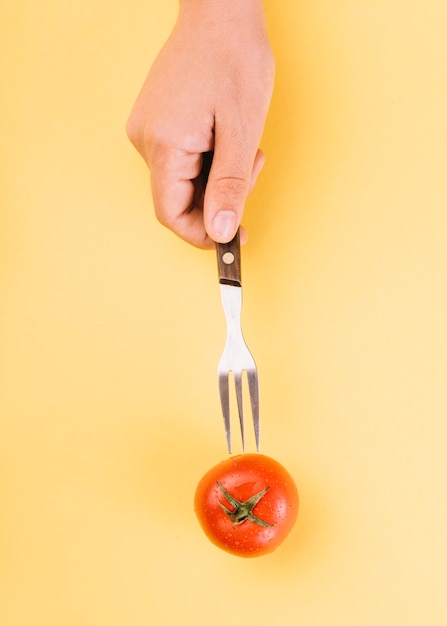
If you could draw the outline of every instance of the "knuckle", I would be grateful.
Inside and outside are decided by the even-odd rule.
[[[155,216],[158,222],[165,227],[172,231],[177,232],[179,228],[179,223],[181,220],[182,215],[175,210],[173,210],[171,204],[167,202],[165,198],[161,197],[162,198],[154,198],[154,210]]]
[[[153,136],[152,130],[148,124],[138,115],[132,112],[126,123],[126,127],[125,128],[128,139],[141,154],[145,159],[153,142],[152,136]]]
[[[223,176],[213,180],[214,193],[220,197],[223,204],[230,207],[238,205],[246,198],[248,191],[248,181],[245,177],[239,176]]]
[[[157,219],[160,224],[171,230],[173,230],[174,226],[173,221],[168,214],[159,210],[155,206],[155,214]]]
[[[169,211],[164,210],[160,206],[154,205],[154,211],[157,221],[163,226],[170,230],[175,231],[175,224],[176,220]]]
[[[150,118],[143,118],[138,112],[132,111],[126,122],[125,130],[129,140],[142,154],[150,154],[152,151],[161,149],[169,145],[169,137],[167,132],[161,127],[153,124]]]
[[[139,141],[140,133],[140,126],[135,116],[132,114],[128,117],[125,128],[127,136],[133,145],[137,145]]]

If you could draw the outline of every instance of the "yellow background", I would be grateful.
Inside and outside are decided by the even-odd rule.
[[[4,626],[155,626],[244,624],[302,626],[444,625],[447,548],[447,394],[447,216],[447,6],[444,0],[299,0],[268,0],[266,8],[277,65],[276,88],[263,142],[268,161],[245,212],[250,241],[243,251],[244,298],[243,327],[261,373],[262,451],[283,463],[296,479],[301,497],[300,520],[286,543],[275,554],[255,560],[236,559],[214,548],[200,531],[191,506],[196,483],[207,469],[227,456],[216,386],[216,369],[225,336],[214,254],[193,249],[159,225],[153,215],[146,167],[125,136],[125,121],[148,68],[176,20],[176,1],[48,0],[44,3],[19,0],[2,8],[2,40],[0,271],[0,623]]]

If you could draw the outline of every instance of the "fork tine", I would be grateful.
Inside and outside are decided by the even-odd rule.
[[[237,401],[243,449],[245,452],[245,442],[242,383],[243,371],[246,370],[250,397],[250,401],[255,435],[256,447],[259,452],[259,395],[256,365],[243,337],[241,326],[242,291],[239,229],[233,240],[227,244],[216,243],[220,288],[222,302],[227,324],[227,336],[223,352],[218,366],[219,380],[219,387],[229,454],[231,452],[230,412],[229,391],[229,373],[233,371]]]
[[[229,389],[228,374],[219,374],[218,380],[220,397],[221,404],[224,421],[225,430],[226,434],[227,446],[229,454],[231,454],[231,439],[230,420],[229,397]]]
[[[249,391],[253,422],[255,434],[256,448],[259,453],[260,447],[260,441],[259,422],[260,418],[259,413],[259,390],[257,370],[248,370],[247,373]]]
[[[242,443],[242,448],[244,452],[245,450],[244,427],[243,405],[242,394],[242,372],[234,372],[234,379],[236,392],[238,411],[240,424]]]

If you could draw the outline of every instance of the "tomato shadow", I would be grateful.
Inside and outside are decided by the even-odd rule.
[[[228,457],[223,438],[217,438],[212,426],[208,429],[202,425],[197,425],[192,438],[189,427],[176,419],[174,428],[162,428],[141,443],[140,450],[141,458],[136,460],[138,468],[137,506],[143,509],[148,518],[158,517],[176,535],[180,525],[184,536],[196,537],[200,531],[194,511],[194,495],[198,482],[211,467]],[[260,581],[273,578],[279,581],[291,578],[295,580],[304,579],[313,571],[320,569],[332,551],[333,538],[331,508],[327,491],[320,477],[312,479],[307,468],[287,467],[296,478],[300,499],[300,504],[297,522],[284,542],[271,554],[253,558],[239,558],[226,553],[213,546],[209,546],[211,559],[231,567],[236,578],[240,576],[242,585],[248,571],[250,578]],[[166,424],[171,423],[166,415]]]
[[[262,578],[267,575],[284,580],[292,577],[296,580],[305,579],[309,576],[310,572],[320,568],[327,559],[331,549],[332,542],[331,517],[328,513],[329,506],[325,499],[325,491],[323,486],[311,481],[299,481],[300,505],[297,521],[287,538],[274,552],[259,560],[253,574]],[[298,470],[295,475],[300,475]]]

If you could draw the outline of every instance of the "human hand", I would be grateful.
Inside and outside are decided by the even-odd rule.
[[[191,244],[204,248],[213,247],[215,241],[225,243],[232,239],[241,221],[246,198],[253,186],[265,160],[259,145],[273,89],[274,63],[266,29],[262,0],[181,0],[178,20],[171,35],[152,66],[127,123],[127,134],[150,168],[152,193],[155,211],[159,221]],[[202,173],[203,153],[214,152],[207,184]],[[246,233],[242,230],[241,241],[246,240]]]

